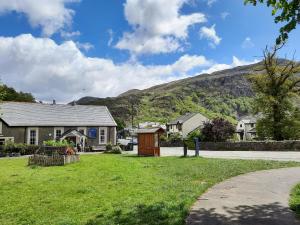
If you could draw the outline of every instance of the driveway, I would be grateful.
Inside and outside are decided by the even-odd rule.
[[[216,185],[210,189],[198,199],[192,208],[186,222],[189,225],[203,224],[204,225],[295,225],[299,225],[300,221],[296,218],[294,213],[288,208],[288,201],[291,188],[300,181],[300,167],[295,168],[288,168],[254,172],[232,178]]]
[[[296,161],[300,162],[300,152],[289,152],[267,151],[208,151],[200,150],[200,156],[208,158],[214,158],[237,159],[257,159],[266,160],[287,161]],[[181,147],[161,147],[161,156],[182,156],[183,154],[183,148]],[[130,154],[137,154],[137,146],[135,146],[134,151],[125,152],[125,153]],[[189,156],[193,156],[195,155],[195,151],[189,149],[188,154]]]

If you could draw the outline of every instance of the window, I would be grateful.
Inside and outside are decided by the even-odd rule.
[[[107,140],[107,128],[99,128],[99,143],[102,144],[106,144]]]
[[[240,125],[241,129],[243,126],[241,123]]]
[[[55,129],[54,127],[54,139],[59,139],[62,135],[64,131],[64,128],[60,128],[56,127]]]
[[[95,128],[89,128],[88,131],[88,137],[94,139],[97,137],[97,129]]]
[[[254,123],[251,123],[251,128],[255,127],[254,126]]]
[[[31,145],[38,145],[38,128],[29,128],[28,131],[28,136],[27,143]]]
[[[0,140],[0,146],[6,145],[5,144],[5,139],[3,138],[1,139]]]
[[[0,120],[0,134],[2,134],[2,122]]]

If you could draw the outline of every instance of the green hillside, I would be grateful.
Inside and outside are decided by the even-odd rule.
[[[154,121],[165,122],[187,112],[199,112],[210,118],[218,116],[222,116],[234,122],[237,117],[249,114],[251,110],[251,104],[254,94],[249,83],[248,76],[257,73],[258,64],[238,67],[232,69],[220,71],[210,74],[202,74],[197,76],[176,81],[156,86],[143,90],[130,90],[116,97],[110,98],[105,98],[85,97],[77,101],[77,104],[107,105],[115,118],[121,119],[129,123],[131,112],[131,102],[135,103],[135,123],[145,121]]]

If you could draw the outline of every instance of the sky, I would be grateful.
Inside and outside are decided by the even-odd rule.
[[[116,96],[130,89],[143,89],[158,84],[201,74],[253,63],[262,59],[262,51],[267,45],[272,46],[277,36],[281,24],[275,24],[274,19],[271,15],[271,9],[261,5],[256,6],[244,5],[243,0],[112,0],[106,1],[88,0],[0,0],[0,76],[1,82],[13,87],[19,91],[31,92],[37,100],[49,102],[54,99],[58,102],[65,103],[87,96],[104,97],[111,97]],[[295,52],[295,60],[300,60],[300,28],[290,33],[289,41],[280,54],[281,57],[292,57]]]

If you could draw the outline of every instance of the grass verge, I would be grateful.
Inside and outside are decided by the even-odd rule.
[[[213,185],[226,179],[240,174],[258,170],[270,169],[284,167],[299,166],[299,163],[287,162],[213,159],[168,157],[150,158],[116,155],[100,155],[83,155],[80,162],[62,167],[26,167],[27,159],[0,159],[0,224],[55,224],[59,225],[84,224],[127,224],[131,225],[146,224],[166,225],[183,224],[191,206],[201,194]]]
[[[300,217],[300,183],[296,185],[292,190],[290,198],[289,203],[291,209],[296,212],[297,216]]]

